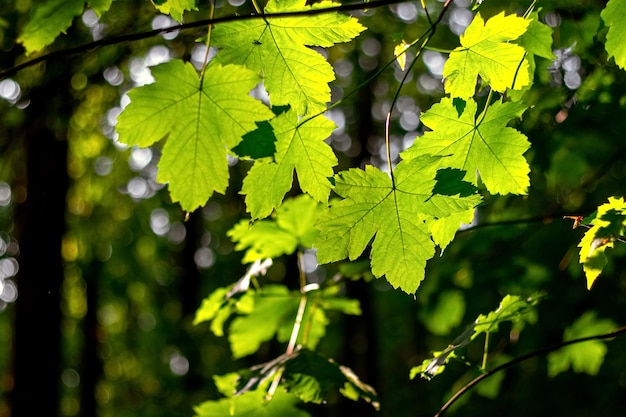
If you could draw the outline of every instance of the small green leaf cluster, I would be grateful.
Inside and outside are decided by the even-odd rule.
[[[526,323],[536,323],[536,312],[535,307],[541,298],[540,293],[524,298],[512,295],[506,295],[501,301],[497,309],[485,314],[481,314],[447,347],[443,351],[433,352],[433,358],[424,360],[421,365],[412,368],[409,375],[412,379],[419,375],[423,378],[430,379],[444,371],[447,363],[452,359],[461,357],[460,351],[481,335],[486,335],[485,348],[487,354],[489,335],[498,331],[501,323],[510,322],[518,331]]]
[[[338,392],[352,400],[364,399],[375,407],[379,407],[377,395],[374,389],[360,380],[353,371],[315,351],[329,324],[328,312],[334,311],[352,315],[362,314],[358,302],[341,296],[337,285],[322,287],[311,284],[298,291],[289,291],[285,285],[268,284],[260,287],[254,275],[263,271],[258,261],[250,272],[235,284],[217,289],[205,299],[196,314],[195,323],[210,322],[210,329],[218,336],[224,336],[224,327],[228,326],[228,338],[234,359],[254,354],[263,343],[275,338],[280,342],[289,343],[287,351],[268,363],[259,364],[231,375],[232,383],[224,394],[232,398],[230,402],[237,415],[243,415],[245,398],[263,391],[271,398],[277,391],[268,392],[268,386],[272,380],[279,381],[282,388],[305,402],[321,403],[326,402],[331,392]],[[226,400],[204,402],[196,411],[198,416],[208,415],[209,410],[218,410]],[[255,290],[249,287],[251,278],[255,280]]]

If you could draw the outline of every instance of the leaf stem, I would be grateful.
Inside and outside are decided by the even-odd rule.
[[[303,319],[306,308],[308,297],[304,290],[306,283],[306,276],[304,272],[303,265],[302,252],[298,250],[297,254],[298,260],[300,286],[301,294],[300,301],[291,335],[286,350],[286,355],[291,355],[295,350]],[[279,384],[282,377],[283,369],[281,369],[275,375],[265,397],[266,401],[271,400]]]
[[[487,111],[490,105],[493,95],[493,89],[489,87],[489,92],[483,110],[476,120],[475,125],[478,126],[480,125],[486,116]]]
[[[209,23],[207,30],[206,50],[204,58],[203,63],[202,69],[200,77],[201,81],[200,82],[200,88],[201,90],[207,66],[209,59],[211,39],[213,25]],[[209,0],[209,18],[211,21],[214,17],[215,6],[214,5],[214,0]]]
[[[251,0],[253,6],[255,10],[258,14],[262,15],[263,13],[262,9],[260,8],[256,0]]]
[[[407,68],[398,88],[397,88],[388,113],[386,118],[385,127],[385,143],[388,168],[392,183],[392,188],[395,189],[395,179],[393,173],[393,167],[391,158],[390,139],[390,121],[393,110],[399,98],[400,93],[413,67],[428,43],[434,35],[439,24],[442,20],[448,8],[452,2],[452,0],[446,0],[446,1],[436,21],[432,23],[429,15],[428,18],[430,25],[427,31],[422,36],[411,43],[410,48],[416,44],[423,38],[423,42],[416,53],[415,57]],[[406,53],[407,48],[401,53]],[[395,62],[397,57],[393,57]]]
[[[490,333],[488,330],[485,334],[485,341],[484,346],[482,359],[481,370],[485,370],[486,368],[487,361],[488,357],[488,351],[489,343]]]

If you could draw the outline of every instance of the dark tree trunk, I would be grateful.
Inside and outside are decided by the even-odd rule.
[[[32,93],[31,104],[27,110],[27,127],[23,134],[26,158],[26,172],[27,198],[17,209],[18,240],[20,244],[20,270],[17,279],[19,295],[16,304],[14,344],[14,387],[12,395],[12,417],[54,416],[58,414],[59,407],[61,342],[60,323],[61,319],[60,292],[63,279],[63,266],[61,252],[62,239],[65,229],[65,204],[68,182],[66,161],[67,157],[66,122],[62,119],[69,118],[67,94],[68,89],[52,92],[41,89]],[[64,89],[68,84],[65,75],[47,78],[46,85]]]
[[[98,280],[101,268],[101,263],[97,260],[93,260],[90,266],[89,274],[85,274],[87,310],[83,322],[83,332],[84,338],[82,350],[80,377],[81,387],[80,417],[93,417],[97,416],[96,385],[102,373],[102,362],[98,354],[98,348],[100,343],[98,335],[99,331],[99,325],[97,316],[98,302]]]

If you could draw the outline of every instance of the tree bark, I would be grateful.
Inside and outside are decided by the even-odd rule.
[[[62,315],[60,306],[63,277],[63,266],[61,252],[62,237],[65,231],[65,203],[68,184],[67,163],[66,123],[62,119],[69,117],[67,90],[61,90],[64,94],[56,94],[52,101],[50,91],[42,90],[33,93],[31,103],[27,112],[27,126],[24,134],[26,161],[26,201],[17,207],[16,217],[20,250],[19,262],[20,270],[17,277],[19,295],[16,304],[14,343],[14,388],[12,394],[12,417],[57,416],[59,410],[61,334],[60,323]],[[54,86],[61,89],[69,84],[58,82],[67,77],[62,75],[47,80],[45,85]]]

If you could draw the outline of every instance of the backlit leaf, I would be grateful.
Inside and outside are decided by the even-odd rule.
[[[270,285],[263,288],[263,290],[254,292],[254,308],[246,314],[236,317],[230,326],[228,338],[231,345],[232,354],[234,358],[240,358],[251,354],[257,351],[262,343],[271,340],[278,331],[284,322],[293,323],[300,298],[291,294],[286,287],[278,285]]]
[[[504,103],[499,101],[492,104],[482,118],[476,115],[477,105],[472,99],[468,100],[460,117],[452,99],[444,98],[422,115],[421,121],[432,130],[419,137],[411,147],[401,155],[406,159],[426,154],[443,156],[450,155],[445,161],[447,166],[465,171],[467,181],[477,184],[477,172],[491,194],[525,194],[529,186],[529,166],[523,154],[529,149],[530,145],[525,135],[506,125],[511,119],[520,117],[525,110],[523,104],[510,102]]]
[[[526,31],[518,40],[518,44],[522,46],[526,51],[528,53],[552,60],[557,58],[552,51],[552,47],[553,39],[552,40],[553,30],[549,26],[539,21],[539,17],[537,12],[532,12],[528,18],[530,22]]]
[[[265,401],[266,391],[260,389],[255,391],[249,391],[241,395],[222,399],[215,401],[206,401],[194,407],[195,417],[202,417],[296,417],[309,417],[308,413],[297,408],[296,405],[299,401],[295,395],[286,393],[282,390],[277,390],[270,401]]]
[[[282,372],[282,383],[287,391],[294,394],[303,401],[321,404],[328,400],[330,393],[339,392],[348,398],[355,401],[361,398],[365,400],[375,408],[379,409],[379,403],[376,391],[370,386],[361,381],[350,368],[340,365],[316,352],[301,347],[292,353],[286,353],[268,362],[241,372],[242,377],[239,383],[241,387],[237,393],[244,393],[256,389],[274,377],[278,372]]]
[[[491,18],[485,23],[480,14],[477,14],[460,39],[461,46],[456,48],[450,55],[444,66],[443,75],[445,79],[445,91],[452,97],[460,97],[466,99],[474,95],[478,75],[496,91],[505,92],[507,88],[519,89],[530,83],[528,63],[524,58],[525,54],[524,48],[509,42],[518,38],[525,33],[530,21],[514,15],[505,16],[503,12]]]
[[[243,220],[236,224],[227,234],[236,244],[235,250],[247,250],[242,262],[247,263],[266,258],[275,258],[282,255],[294,253],[298,247],[310,248],[314,239],[318,235],[318,231],[314,226],[320,211],[319,204],[306,194],[287,200],[276,210],[274,219],[260,220],[253,223]]]
[[[435,376],[442,373],[450,359],[458,357],[457,352],[468,345],[479,336],[483,334],[496,332],[502,322],[510,322],[518,328],[526,322],[534,322],[536,318],[534,307],[538,302],[540,295],[534,295],[530,297],[524,298],[512,295],[506,295],[501,301],[497,309],[486,314],[480,314],[473,323],[466,327],[464,331],[449,345],[441,351],[433,352],[433,358],[424,360],[421,365],[411,368],[410,375],[411,380],[418,375],[429,380]]]
[[[273,119],[270,123],[276,137],[276,151],[273,160],[257,160],[246,176],[241,192],[246,195],[246,206],[253,219],[265,217],[271,213],[273,209],[279,206],[285,195],[292,187],[294,169],[297,174],[298,181],[301,189],[318,201],[326,203],[330,194],[331,186],[329,179],[334,174],[333,167],[338,162],[330,146],[323,141],[330,136],[335,127],[334,123],[324,117],[317,117],[300,124],[295,111],[291,110]]]
[[[607,4],[605,9],[602,11],[601,16],[605,23],[609,28],[605,45],[606,50],[610,57],[614,57],[616,64],[621,68],[626,70],[626,48],[623,47],[626,45],[626,0],[610,0]]]
[[[249,96],[249,92],[261,80],[252,71],[240,66],[230,65],[225,67],[212,63],[207,68],[204,80],[200,79],[194,67],[179,60],[175,60],[152,68],[156,83],[133,89],[128,93],[131,101],[118,118],[117,130],[120,142],[133,146],[147,147],[169,134],[159,165],[158,182],[169,183],[169,189],[172,200],[180,202],[183,209],[189,212],[206,203],[214,192],[224,193],[229,181],[227,150],[237,145],[244,134],[257,128],[256,122],[269,119],[274,115],[265,105]]]
[[[406,51],[410,46],[410,44],[405,43],[407,42],[402,41],[402,42],[394,47],[394,56],[396,56],[396,60],[400,68],[404,71],[406,63]]]
[[[162,1],[155,1],[155,7],[160,11],[165,14],[169,14],[173,18],[179,22],[182,22],[183,14],[185,11],[192,10],[197,10],[196,5],[196,0],[168,0]]]
[[[212,43],[222,49],[215,58],[224,64],[231,63],[242,64],[262,75],[273,106],[280,105],[291,105],[297,115],[311,114],[325,110],[326,104],[330,99],[330,89],[328,83],[335,79],[333,69],[323,56],[307,46],[329,47],[337,43],[350,41],[365,29],[354,18],[336,13],[329,13],[312,16],[271,18],[261,20],[232,22],[219,25],[213,30]],[[270,0],[264,10],[267,13],[291,12],[332,7],[336,4],[329,1],[323,1],[309,7],[304,0]]]
[[[425,263],[434,255],[434,243],[431,239],[431,235],[424,218],[441,218],[465,211],[479,203],[480,198],[477,194],[468,197],[432,195],[436,182],[435,177],[441,158],[425,156],[408,161],[402,161],[395,170],[395,187],[387,173],[368,165],[365,170],[353,169],[338,174],[335,178],[335,192],[345,199],[332,204],[330,209],[319,218],[320,238],[315,245],[318,249],[318,259],[322,264],[347,258],[353,260],[359,257],[372,239],[371,265],[373,274],[378,277],[385,276],[393,287],[412,293],[417,289],[424,276]]]
[[[607,261],[605,250],[612,247],[618,238],[623,237],[626,230],[626,201],[622,198],[610,197],[608,202],[598,207],[596,215],[590,222],[591,227],[585,234],[578,245],[580,248],[579,258],[586,276],[587,284],[587,288],[590,289],[606,265]]]
[[[51,44],[60,34],[65,32],[70,26],[74,18],[82,13],[84,9],[85,0],[49,0],[41,4],[34,5],[34,11],[30,20],[24,27],[18,39],[19,42],[23,44],[28,54],[38,51]]]

